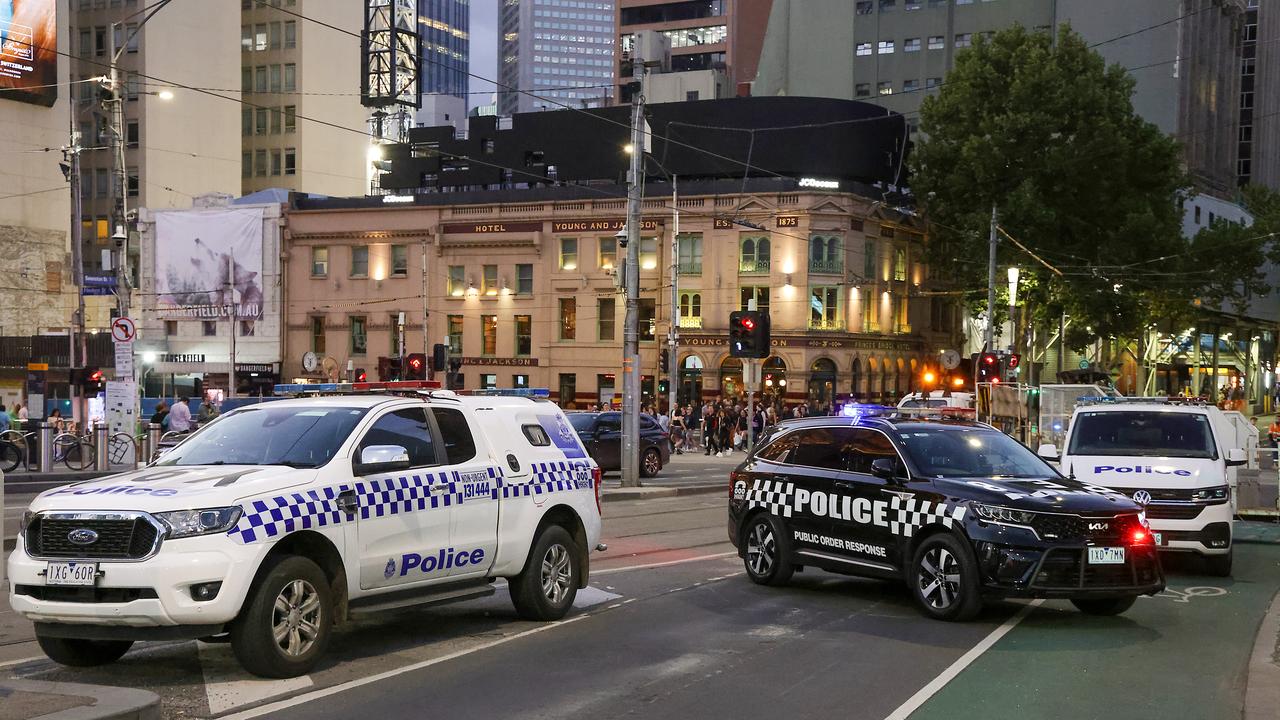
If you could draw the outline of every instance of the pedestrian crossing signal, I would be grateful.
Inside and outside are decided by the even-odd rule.
[[[767,358],[770,350],[770,316],[766,311],[733,311],[730,316],[729,333],[730,356],[742,358]]]
[[[426,380],[426,356],[422,353],[414,353],[408,355],[406,359],[406,380]]]

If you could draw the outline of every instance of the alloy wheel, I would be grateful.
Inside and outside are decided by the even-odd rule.
[[[284,586],[275,600],[272,617],[272,630],[275,643],[284,654],[291,657],[297,657],[306,654],[314,645],[319,635],[319,631],[322,608],[319,593],[307,580],[295,579]]]
[[[541,582],[543,593],[552,604],[559,605],[570,590],[572,579],[572,572],[569,551],[562,545],[557,543],[550,546],[543,559],[541,567]]]
[[[958,560],[947,548],[938,546],[928,550],[921,559],[917,572],[918,589],[921,595],[930,606],[939,610],[945,610],[958,601],[960,593],[960,569]]]
[[[775,540],[769,524],[761,521],[754,526],[749,536],[746,553],[747,562],[753,574],[760,577],[767,575],[773,567],[777,549]]]

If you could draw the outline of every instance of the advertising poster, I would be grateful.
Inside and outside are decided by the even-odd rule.
[[[155,262],[155,289],[158,296],[158,316],[170,319],[223,319],[234,313],[239,320],[253,321],[261,317],[263,310],[262,249],[262,208],[171,211],[156,213]],[[233,272],[234,284],[228,285]]]
[[[52,107],[57,97],[57,25],[56,12],[57,0],[0,0],[0,99],[14,100]]]

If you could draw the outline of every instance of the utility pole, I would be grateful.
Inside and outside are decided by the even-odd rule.
[[[80,396],[82,391],[77,382],[77,370],[87,365],[87,343],[85,329],[85,311],[84,292],[82,219],[83,213],[81,192],[80,137],[75,121],[75,111],[73,106],[70,123],[70,144],[64,152],[68,167],[68,178],[71,188],[72,214],[71,222],[72,260],[72,276],[77,295],[77,306],[69,345],[70,388],[73,418],[78,423],[88,416]]]
[[[621,483],[623,487],[639,487],[638,444],[640,385],[640,366],[638,341],[639,329],[639,253],[643,186],[644,120],[643,78],[644,62],[642,58],[633,57],[634,87],[632,101],[630,169],[628,175],[628,198],[626,227],[627,245],[625,276],[626,291],[624,325]]]
[[[228,398],[236,398],[236,344],[238,313],[238,307],[235,301],[235,276],[234,269],[235,265],[234,256],[228,252],[228,262],[226,291],[227,311],[229,322],[230,339],[228,383]]]
[[[668,371],[668,414],[674,413],[677,400],[677,382],[679,371],[677,366],[680,314],[678,298],[679,254],[679,241],[678,178],[674,174],[671,179],[672,183],[672,206],[673,224],[671,248],[671,322],[668,342],[669,346]]]
[[[117,280],[117,308],[119,317],[127,317],[129,309],[129,277],[128,273],[129,237],[127,226],[127,171],[125,161],[125,146],[123,109],[124,105],[123,90],[119,75],[119,56],[128,43],[127,38],[122,47],[116,48],[116,32],[121,23],[112,23],[108,28],[110,68],[108,80],[110,93],[109,105],[111,130],[110,137],[112,158],[113,200],[111,223],[113,240],[116,246],[117,258],[115,269]]]
[[[422,320],[423,352],[427,359],[425,377],[430,380],[435,378],[435,372],[432,361],[434,357],[432,344],[428,334],[428,289],[427,266],[427,253],[428,247],[425,234],[421,242],[422,297]]]
[[[989,234],[987,317],[984,342],[984,351],[991,352],[995,350],[994,339],[996,288],[997,279],[996,275],[997,253],[997,208],[993,202]]]

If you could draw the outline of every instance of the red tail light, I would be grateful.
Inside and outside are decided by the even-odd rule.
[[[599,466],[592,467],[592,475],[595,492],[595,497],[598,513],[602,514],[601,499],[602,471]]]
[[[1139,528],[1132,531],[1130,536],[1132,544],[1146,544],[1152,542],[1152,536],[1144,529]]]

